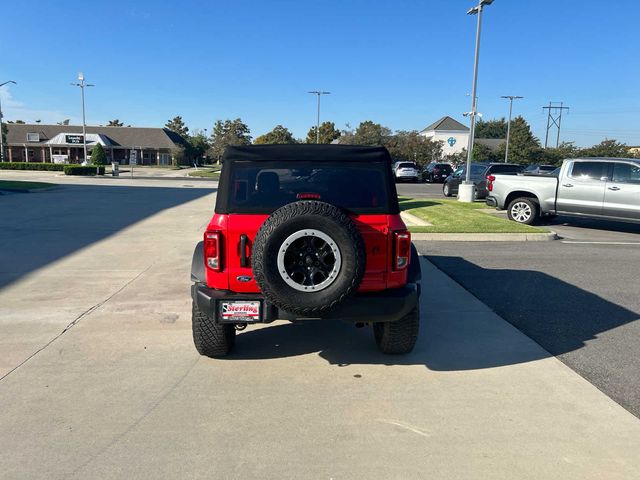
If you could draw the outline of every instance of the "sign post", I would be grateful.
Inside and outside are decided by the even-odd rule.
[[[137,163],[137,151],[134,149],[133,148],[130,152],[130,156],[129,160],[131,171],[131,178],[133,178],[133,168]]]

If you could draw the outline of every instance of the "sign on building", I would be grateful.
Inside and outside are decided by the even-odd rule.
[[[83,135],[65,135],[65,142],[68,144],[83,144],[84,140]]]
[[[129,161],[130,165],[137,165],[137,151],[133,149],[131,151],[130,149],[130,154]]]
[[[53,163],[58,164],[67,164],[68,162],[68,155],[57,155],[53,154],[52,157]]]

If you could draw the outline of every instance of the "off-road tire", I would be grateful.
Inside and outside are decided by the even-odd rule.
[[[394,322],[379,322],[373,324],[374,336],[378,348],[385,354],[403,354],[411,352],[414,347],[418,337],[420,320],[420,315],[419,304],[416,307],[400,319]]]
[[[529,225],[533,224],[538,220],[540,211],[538,203],[536,199],[528,197],[519,197],[510,202],[507,208],[507,215],[509,219],[518,223]],[[527,207],[530,212],[527,217],[524,213],[520,214],[515,213],[514,210],[519,204]]]
[[[362,281],[366,265],[366,253],[363,239],[355,224],[348,215],[338,208],[325,202],[309,200],[287,204],[275,211],[263,224],[257,233],[252,251],[252,265],[254,277],[267,301],[283,310],[307,317],[313,317],[329,311],[354,294]],[[326,287],[317,291],[299,291],[287,284],[278,270],[276,258],[286,238],[294,233],[305,229],[314,229],[322,232],[332,238],[340,252],[341,258],[341,265],[336,279]]]
[[[235,326],[232,324],[224,324],[218,323],[212,318],[200,311],[195,302],[192,302],[192,330],[194,343],[197,351],[202,355],[214,358],[227,356],[231,351],[235,343]]]

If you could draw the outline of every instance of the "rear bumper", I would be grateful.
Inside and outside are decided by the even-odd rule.
[[[498,207],[498,203],[496,198],[492,196],[487,196],[485,200],[486,205],[490,207]]]
[[[296,314],[282,310],[270,304],[259,294],[242,294],[229,291],[212,289],[200,283],[194,283],[191,288],[192,298],[200,310],[218,321],[221,302],[235,300],[256,300],[261,302],[262,315],[259,323],[269,323],[279,319],[284,320],[337,319],[352,322],[392,322],[400,319],[412,310],[417,304],[419,300],[419,285],[415,283],[410,283],[401,288],[385,290],[380,292],[357,294],[343,302],[334,309],[320,317],[302,317]]]

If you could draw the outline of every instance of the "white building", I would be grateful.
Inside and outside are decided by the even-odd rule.
[[[449,116],[445,116],[427,127],[420,132],[421,135],[434,141],[443,141],[443,156],[460,153],[462,150],[467,148],[469,139],[469,128]]]

